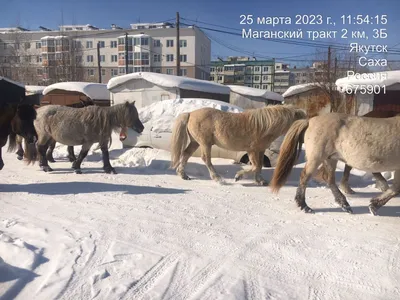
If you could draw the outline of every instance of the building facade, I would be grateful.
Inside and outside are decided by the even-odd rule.
[[[275,63],[275,70],[274,85],[274,89],[273,91],[277,93],[282,94],[292,85],[294,84],[294,77],[293,73],[289,69],[289,65],[281,63]]]
[[[201,30],[194,26],[180,27],[180,40],[177,44],[176,35],[176,30],[171,23],[139,24],[131,24],[131,28],[125,29],[112,24],[111,29],[100,29],[91,25],[60,26],[59,30],[55,31],[41,26],[39,31],[31,31],[20,27],[14,28],[0,28],[0,76],[8,77],[26,84],[49,84],[61,81],[80,81],[99,82],[98,64],[100,61],[101,83],[107,83],[110,78],[126,73],[125,53],[126,49],[128,53],[127,67],[128,73],[146,71],[177,75],[177,61],[176,52],[178,45],[180,49],[180,75],[200,79],[208,80],[211,55],[211,41]],[[100,56],[97,52],[97,44],[100,48]]]
[[[210,81],[228,85],[239,85],[272,91],[274,90],[274,60],[257,60],[246,57],[228,57],[227,60],[212,61],[210,69]]]

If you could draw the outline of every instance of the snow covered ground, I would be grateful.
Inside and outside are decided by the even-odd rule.
[[[206,168],[200,159],[192,158],[188,166],[188,174],[196,178],[192,181],[183,181],[169,169],[169,153],[148,149],[121,149],[118,139],[114,138],[113,148],[109,154],[119,175],[102,174],[100,150],[92,151],[82,165],[85,173],[81,175],[74,174],[65,158],[68,151],[62,146],[55,149],[54,173],[44,173],[36,166],[26,166],[12,153],[4,153],[5,167],[0,173],[0,299],[224,299],[386,299],[400,299],[400,210],[399,199],[395,198],[379,211],[380,216],[374,217],[368,214],[368,199],[377,193],[370,178],[357,171],[351,178],[352,185],[358,193],[348,199],[356,214],[346,214],[336,207],[329,189],[314,184],[307,190],[308,204],[317,211],[315,215],[307,215],[298,211],[293,200],[300,168],[295,169],[289,182],[279,195],[272,195],[267,187],[254,186],[251,178],[234,184],[234,173],[243,166],[233,164],[227,160],[214,160],[217,169],[226,180],[227,185],[219,185],[210,179]],[[269,179],[273,169],[263,169],[264,176]]]

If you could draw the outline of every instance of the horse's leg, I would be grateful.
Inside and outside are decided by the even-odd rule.
[[[255,173],[256,179],[257,182],[257,178],[256,169],[259,164],[258,162],[259,160],[259,152],[248,152],[248,156],[251,163],[251,167],[250,168],[241,170],[236,173],[235,177],[235,181],[238,181],[242,179],[244,175],[248,174],[249,173]]]
[[[40,157],[40,160],[39,165],[42,169],[42,170],[46,172],[50,172],[54,170],[48,165],[48,161],[46,155],[49,144],[51,142],[51,138],[48,138],[42,137],[38,140],[38,144],[37,146]]]
[[[380,189],[383,192],[387,191],[389,188],[388,182],[387,181],[383,176],[381,173],[372,173],[376,181],[376,187]]]
[[[261,173],[263,165],[264,159],[264,152],[266,151],[261,151],[263,152],[259,152],[258,157],[258,164],[256,164],[255,173],[255,181],[260,185],[264,185],[264,186],[268,185],[268,181],[267,181],[262,177]]]
[[[110,174],[117,174],[115,170],[111,165],[110,161],[109,160],[109,153],[107,143],[105,145],[101,145],[100,148],[102,153],[103,165],[103,169],[105,173]]]
[[[210,174],[210,177],[214,180],[218,182],[221,182],[222,180],[220,176],[217,173],[214,167],[211,162],[211,149],[212,145],[201,145],[201,157],[208,169]]]
[[[53,152],[55,148],[56,142],[53,138],[49,143],[49,145],[48,149],[46,153],[46,159],[50,162],[54,163],[57,161],[55,161],[53,156]]]
[[[184,151],[181,157],[179,166],[178,167],[176,171],[177,175],[179,175],[182,179],[186,180],[190,180],[190,177],[188,177],[184,170],[188,160],[199,147],[199,145],[197,142],[193,141],[191,141],[187,148]]]
[[[349,180],[350,172],[352,168],[352,167],[346,164],[345,167],[343,174],[343,176],[341,180],[340,187],[344,192],[344,193],[349,194],[353,194],[355,193],[351,188],[349,185]]]
[[[68,153],[68,157],[69,161],[73,163],[73,161],[74,163],[77,159],[74,152],[74,146],[69,146],[67,147]]]
[[[314,160],[310,157],[307,161],[301,173],[298,187],[296,191],[295,200],[298,207],[302,210],[307,213],[314,213],[314,212],[307,204],[305,200],[305,194],[307,186],[307,184],[313,174],[314,174],[321,162],[320,160]]]
[[[387,190],[377,197],[371,199],[369,207],[370,212],[372,215],[376,215],[378,209],[386,204],[390,199],[394,197],[400,193],[400,170],[396,170],[394,174],[394,178],[392,186]]]
[[[93,144],[83,144],[80,152],[76,161],[73,162],[72,167],[75,171],[76,174],[82,174],[81,168],[81,164],[83,160],[87,155],[89,150],[92,145]]]
[[[0,146],[0,170],[2,170],[4,166],[4,162],[2,158],[2,147],[4,146]]]
[[[328,174],[328,176],[327,183],[329,188],[330,188],[335,200],[335,202],[339,204],[344,211],[349,213],[353,213],[353,212],[349,204],[346,199],[346,198],[339,189],[337,185],[336,186],[335,173],[337,164],[337,160],[328,159],[325,161]],[[350,167],[349,171],[352,168]]]
[[[21,138],[18,134],[17,139],[17,150],[16,155],[17,153],[17,158],[18,160],[22,160],[24,156],[24,152],[22,144],[22,136]]]

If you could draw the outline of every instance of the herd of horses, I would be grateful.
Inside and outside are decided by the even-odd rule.
[[[218,182],[223,182],[211,162],[211,149],[213,145],[233,151],[247,151],[252,167],[236,172],[235,181],[239,180],[245,175],[253,173],[255,181],[258,185],[269,185],[273,193],[277,193],[286,182],[298,158],[304,143],[306,162],[301,174],[295,197],[295,201],[301,210],[307,213],[315,212],[305,202],[305,193],[308,182],[314,175],[326,182],[332,193],[336,202],[345,212],[352,213],[352,209],[335,181],[335,170],[339,160],[346,164],[340,187],[345,194],[354,193],[348,182],[351,168],[356,168],[373,174],[382,194],[370,200],[369,211],[376,216],[377,210],[400,192],[400,141],[397,136],[400,131],[400,117],[394,112],[373,112],[363,117],[337,113],[330,113],[309,118],[304,110],[288,105],[270,105],[263,108],[248,110],[241,113],[230,113],[211,108],[202,108],[189,113],[182,113],[177,117],[173,126],[171,144],[171,167],[176,170],[177,175],[186,180],[190,179],[185,170],[185,165],[196,150],[200,147],[201,157],[208,169],[211,178]],[[102,107],[90,104],[77,107],[50,105],[35,108],[31,105],[21,104],[0,104],[0,171],[4,165],[1,154],[1,148],[9,141],[9,152],[18,147],[17,156],[21,161],[24,157],[29,165],[37,161],[44,172],[49,172],[53,170],[48,163],[54,161],[52,153],[57,142],[68,146],[69,159],[75,172],[81,174],[81,163],[94,143],[98,143],[102,153],[104,172],[116,174],[115,170],[110,164],[108,151],[113,130],[126,137],[128,127],[140,134],[144,129],[134,102],[128,102],[108,107]],[[261,175],[264,151],[279,137],[285,135],[270,184]],[[391,188],[380,172],[394,171],[394,179]],[[73,146],[82,146],[79,156],[75,158]],[[24,139],[25,151],[21,145]]]

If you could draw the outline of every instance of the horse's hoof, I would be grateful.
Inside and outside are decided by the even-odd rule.
[[[187,175],[186,174],[184,175],[179,176],[184,180],[191,180],[191,178]]]
[[[117,173],[114,168],[108,168],[103,170],[105,171],[104,172],[108,174],[117,174]]]
[[[17,158],[19,160],[23,160],[23,156],[18,155]]]
[[[0,163],[0,170],[2,170],[4,166],[4,163]]]
[[[346,206],[342,207],[342,209],[343,211],[348,213],[353,214],[353,211],[351,207],[349,206]]]
[[[310,214],[314,214],[316,212],[314,210],[307,206],[306,206],[303,208],[301,209],[306,213]]]
[[[348,187],[344,186],[340,186],[340,189],[346,194],[350,194],[348,195],[353,194],[357,193],[349,187],[347,186]]]
[[[369,205],[369,210],[372,215],[375,216],[377,215],[377,211],[378,209],[372,204]]]
[[[42,166],[42,170],[45,172],[52,172],[53,170],[51,167],[47,166]]]
[[[260,186],[268,186],[269,183],[267,181],[263,180],[255,182]]]
[[[75,174],[82,174],[82,173],[81,169],[76,169],[74,170]]]
[[[236,182],[242,179],[243,177],[243,175],[236,175],[234,179],[235,181]]]
[[[72,163],[76,161],[76,158],[74,157],[68,157],[70,163],[71,162]]]
[[[50,162],[54,163],[57,162],[53,159],[47,159],[49,163]]]

